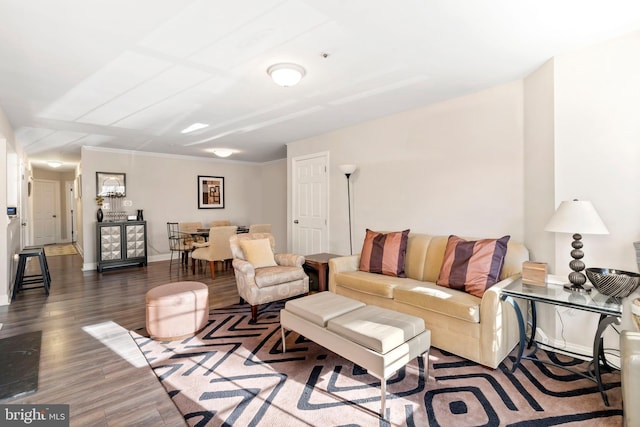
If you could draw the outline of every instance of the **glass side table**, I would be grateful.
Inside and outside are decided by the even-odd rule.
[[[519,348],[517,357],[512,368],[513,373],[523,358],[537,361],[560,367],[596,382],[606,407],[609,403],[601,379],[601,368],[612,369],[608,364],[604,353],[602,333],[610,324],[621,325],[622,305],[619,299],[606,296],[599,293],[594,289],[590,293],[584,294],[573,293],[564,289],[562,285],[549,284],[545,287],[523,284],[521,280],[517,280],[502,290],[500,298],[513,306],[518,320],[519,334]],[[537,350],[537,344],[534,339],[536,334],[536,303],[543,303],[596,313],[600,315],[597,330],[594,338],[592,355],[582,355],[566,351],[577,356],[592,357],[593,372],[583,373],[564,366],[541,360],[532,357]],[[524,317],[515,298],[527,301],[531,314],[531,334],[528,340],[527,348],[534,347],[533,351],[524,357],[523,353],[527,339]]]

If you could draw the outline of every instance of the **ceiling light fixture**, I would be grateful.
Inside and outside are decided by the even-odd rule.
[[[199,130],[205,128],[209,126],[208,124],[200,123],[193,123],[193,124],[182,130],[181,133],[185,134],[186,133],[195,132],[193,131]]]
[[[53,168],[57,168],[63,165],[61,164],[63,163],[56,161],[50,161],[46,164],[51,167]]]
[[[229,157],[232,153],[233,155],[233,151],[228,149],[216,149],[212,152],[217,156],[223,158]]]
[[[305,69],[299,65],[291,63],[279,63],[271,66],[266,70],[276,84],[286,87],[297,85],[305,74]]]

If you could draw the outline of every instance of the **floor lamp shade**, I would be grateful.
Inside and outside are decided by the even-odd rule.
[[[586,267],[582,259],[584,257],[582,238],[582,234],[608,234],[608,230],[590,201],[571,200],[562,202],[546,226],[544,231],[563,233],[573,233],[573,238],[571,256],[573,259],[569,265],[572,271],[569,275],[569,282],[572,284],[566,288],[576,292],[586,292],[587,290],[581,286],[587,281],[582,271]]]

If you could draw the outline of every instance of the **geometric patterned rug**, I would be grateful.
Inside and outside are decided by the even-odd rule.
[[[622,408],[619,371],[602,374],[610,406],[605,406],[594,382],[567,371],[538,362],[523,360],[514,374],[509,370],[515,357],[509,356],[495,371],[432,347],[429,354],[429,377],[425,378],[425,358],[417,357],[387,381],[387,407],[385,420],[378,416],[380,405],[380,381],[358,366],[291,331],[286,335],[287,353],[282,353],[279,317],[282,301],[262,307],[256,324],[248,323],[251,317],[249,305],[236,305],[211,311],[208,325],[197,336],[174,342],[157,342],[141,335],[142,331],[130,332],[150,365],[189,425],[196,426],[339,426],[549,426],[562,424],[572,426],[622,426]],[[588,369],[587,362],[539,349],[537,357],[551,359],[580,372]]]

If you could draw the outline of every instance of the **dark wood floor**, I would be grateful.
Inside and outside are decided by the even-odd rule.
[[[136,267],[100,273],[81,271],[82,261],[80,255],[48,256],[52,283],[50,296],[46,297],[43,289],[30,290],[20,293],[11,305],[0,307],[0,338],[38,330],[43,330],[38,391],[27,396],[6,400],[1,403],[70,404],[70,426],[130,426],[134,425],[173,426],[185,425],[182,417],[158,381],[130,336],[129,331],[145,327],[145,295],[148,290],[159,285],[180,280],[199,281],[209,285],[210,307],[220,307],[238,303],[238,296],[232,270],[216,272],[216,279],[212,280],[208,269],[191,274],[191,270],[182,270],[175,261],[170,275],[168,261],[151,263],[146,267]]]

